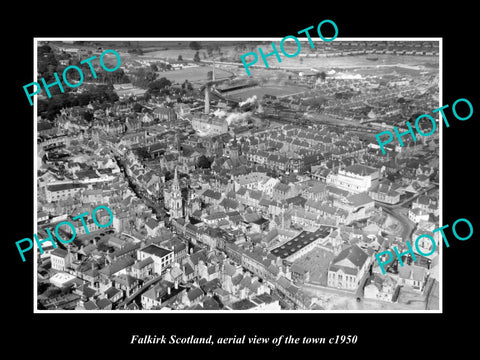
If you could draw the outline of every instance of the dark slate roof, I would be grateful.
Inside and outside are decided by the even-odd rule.
[[[187,294],[189,300],[192,301],[204,295],[203,291],[199,288],[192,288]]]
[[[349,166],[344,169],[347,172],[351,172],[362,176],[369,175],[377,171],[377,169],[367,166],[360,164],[355,164],[350,166]]]
[[[68,251],[64,250],[65,249],[55,248],[51,253],[51,255],[53,255],[64,258],[68,255]]]
[[[368,257],[366,253],[359,247],[357,245],[353,245],[352,247],[346,249],[339,253],[335,259],[334,258],[334,263],[335,263],[346,258],[351,261],[354,265],[360,267],[364,264]]]
[[[173,250],[169,250],[165,249],[153,244],[152,244],[148,246],[140,250],[140,251],[157,256],[158,257],[163,257],[169,254]]]

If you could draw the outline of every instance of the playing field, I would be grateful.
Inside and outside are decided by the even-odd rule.
[[[186,80],[192,83],[202,84],[208,80],[207,76],[208,72],[213,69],[209,66],[201,66],[197,67],[181,69],[173,71],[159,72],[159,77],[164,77],[175,83],[181,84]],[[216,68],[215,71],[215,79],[218,80],[230,77],[233,74],[225,70]]]

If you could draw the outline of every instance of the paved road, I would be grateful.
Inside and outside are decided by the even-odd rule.
[[[432,184],[426,188],[415,195],[397,204],[391,206],[391,208],[397,208],[402,207],[409,203],[413,202],[416,198],[430,191],[438,186],[438,184]]]
[[[414,231],[417,225],[410,220],[409,221],[408,217],[401,213],[399,208],[392,209],[385,207],[382,206],[385,212],[393,217],[402,224],[403,229],[402,234],[402,240],[405,241],[411,241],[411,238]]]
[[[430,191],[437,186],[433,184],[428,187],[417,194],[405,200],[398,204],[391,205],[376,201],[375,202],[377,206],[382,207],[385,212],[390,215],[396,219],[401,223],[403,227],[402,236],[403,241],[411,240],[412,235],[417,225],[410,220],[409,221],[408,217],[401,212],[401,209],[405,209],[404,205],[410,203],[414,200],[419,196]]]
[[[132,301],[138,296],[148,289],[149,286],[161,280],[163,276],[158,276],[148,281],[140,288],[130,296],[128,297],[122,302],[116,308],[120,308],[128,304]]]

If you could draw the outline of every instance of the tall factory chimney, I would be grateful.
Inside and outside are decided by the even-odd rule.
[[[209,114],[210,96],[210,88],[208,82],[205,86],[205,114]]]
[[[215,81],[215,58],[213,59],[212,72],[212,81]]]

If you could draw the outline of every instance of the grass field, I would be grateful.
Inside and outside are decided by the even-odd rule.
[[[207,73],[212,70],[210,66],[201,66],[199,67],[182,69],[173,71],[159,72],[159,77],[164,77],[168,79],[173,82],[181,84],[186,80],[192,83],[204,84],[207,80]],[[230,77],[232,73],[221,69],[215,68],[215,77],[217,80]]]

